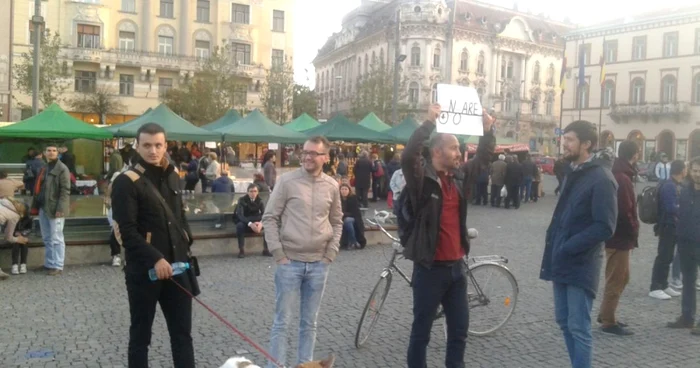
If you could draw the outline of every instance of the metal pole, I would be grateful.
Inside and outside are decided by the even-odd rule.
[[[601,93],[600,104],[599,113],[598,134],[598,140],[599,148],[603,148],[602,135],[602,115],[604,100],[604,86],[605,85],[601,84]]]
[[[43,19],[41,15],[41,0],[35,0],[35,11],[32,20],[34,27],[34,46],[33,54],[32,91],[32,114],[33,116],[38,114],[40,79],[40,58],[41,30],[41,26],[43,22]]]
[[[399,69],[400,47],[400,29],[401,25],[400,20],[400,9],[398,9],[396,15],[395,45],[394,46],[395,50],[393,78],[393,90],[392,113],[392,125],[398,124],[398,114],[397,109],[398,101],[399,79]]]
[[[560,98],[560,110],[559,129],[559,133],[557,141],[558,154],[561,154],[561,139],[562,125],[563,117],[564,99],[563,101],[564,95],[564,90],[562,90]]]

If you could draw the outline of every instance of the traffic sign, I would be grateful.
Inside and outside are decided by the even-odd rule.
[[[555,134],[556,136],[560,136],[562,135],[562,131],[561,128],[555,128]]]

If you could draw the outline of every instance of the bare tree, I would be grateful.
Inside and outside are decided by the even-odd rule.
[[[126,107],[116,93],[106,86],[101,86],[96,88],[94,92],[76,93],[75,97],[69,101],[69,104],[73,110],[85,113],[89,113],[99,115],[99,124],[105,124],[106,115],[123,113]]]
[[[294,111],[293,100],[295,92],[295,85],[293,77],[293,66],[291,60],[287,59],[274,64],[267,72],[266,80],[261,88],[260,93],[260,97],[266,116],[275,123],[282,124],[290,120]]]
[[[40,103],[45,107],[55,102],[60,104],[62,95],[67,88],[68,84],[65,80],[64,66],[59,57],[62,46],[60,35],[54,31],[53,35],[47,28],[46,31],[40,33],[41,41],[40,55],[39,98]],[[18,91],[26,95],[31,95],[33,92],[33,66],[34,62],[32,46],[28,52],[23,53],[19,58],[19,62],[15,64],[12,71],[15,87]]]

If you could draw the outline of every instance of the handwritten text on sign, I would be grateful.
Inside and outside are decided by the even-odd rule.
[[[437,89],[437,101],[441,106],[441,112],[437,120],[436,125],[437,131],[441,133],[447,133],[460,135],[479,136],[483,136],[483,126],[482,117],[483,111],[477,91],[475,88],[445,84],[438,84]]]

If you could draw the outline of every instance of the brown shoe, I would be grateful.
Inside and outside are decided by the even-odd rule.
[[[56,269],[52,269],[46,274],[49,276],[58,276],[62,274],[62,270]]]

